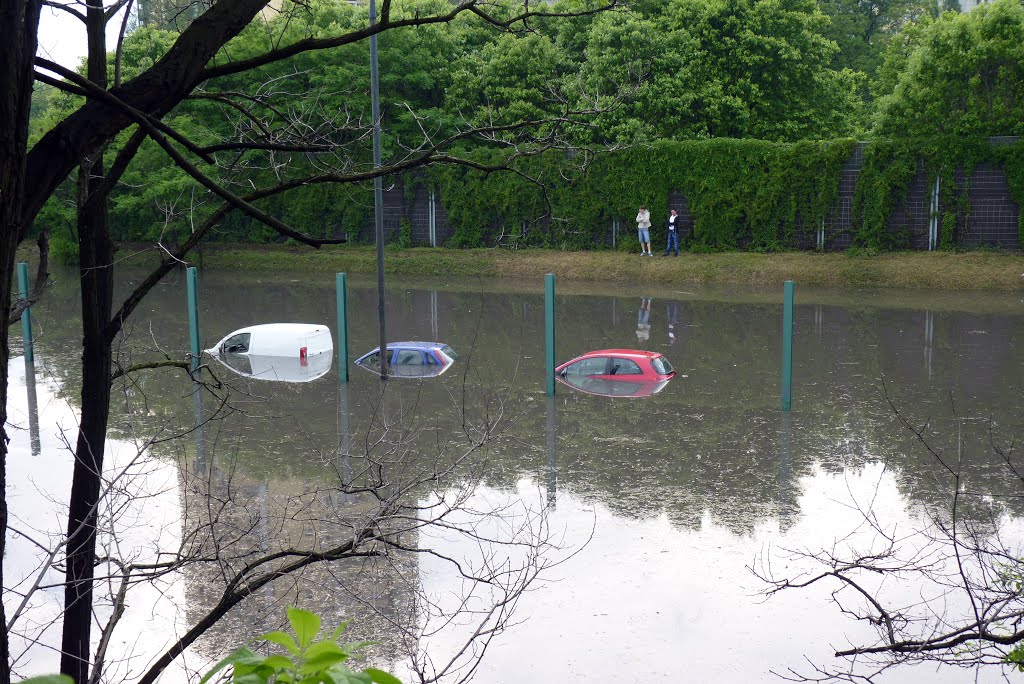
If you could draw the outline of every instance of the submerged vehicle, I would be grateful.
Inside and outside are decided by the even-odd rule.
[[[331,369],[333,357],[333,342],[329,328],[325,325],[293,323],[276,323],[251,326],[234,331],[206,352],[238,374],[264,380],[287,382],[308,382],[323,376]]]
[[[408,378],[423,378],[436,377],[447,371],[458,358],[458,355],[449,345],[439,342],[408,341],[388,343],[385,353],[390,376]],[[356,359],[355,364],[369,371],[376,373],[380,373],[381,356],[378,347]]]
[[[574,389],[592,394],[611,397],[639,397],[650,396],[661,391],[676,374],[668,360],[660,353],[640,350],[624,349],[608,349],[589,352],[556,367],[556,376],[558,381]]]

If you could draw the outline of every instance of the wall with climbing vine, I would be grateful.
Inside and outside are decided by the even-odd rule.
[[[855,148],[854,140],[786,143],[720,139],[686,142],[664,142],[603,154],[551,152],[511,162],[516,171],[487,172],[452,166],[431,168],[419,181],[433,185],[446,211],[453,234],[447,244],[453,247],[493,246],[497,243],[585,250],[605,245],[613,218],[620,220],[620,235],[630,236],[638,205],[648,206],[655,221],[655,239],[660,238],[661,220],[668,215],[670,195],[682,194],[694,222],[686,243],[691,251],[738,250],[773,251],[818,245],[818,226],[829,225],[829,238],[845,232],[848,239],[836,242],[869,250],[907,249],[911,243],[901,231],[901,222],[929,220],[932,208],[929,200],[923,209],[927,216],[912,216],[923,210],[907,199],[914,179],[931,189],[938,178],[937,247],[950,249],[962,246],[971,217],[971,173],[981,164],[994,164],[1003,171],[1014,202],[1019,206],[1024,199],[1024,143],[1016,140],[996,144],[984,138],[932,138],[925,139],[881,140],[861,144],[851,215],[840,222],[839,191],[842,172]],[[503,161],[499,151],[475,152],[474,158],[489,165]]]
[[[662,243],[669,208],[685,207],[683,247],[692,251],[826,249],[892,250],[927,247],[928,239],[920,234],[931,218],[930,191],[939,180],[936,248],[955,249],[986,245],[986,236],[1001,235],[987,244],[1018,247],[1024,243],[1024,214],[1017,209],[1024,201],[1024,140],[959,137],[855,142],[851,140],[813,141],[788,144],[754,140],[715,139],[686,142],[667,141],[597,154],[586,150],[556,151],[509,160],[501,150],[466,149],[457,152],[486,166],[509,165],[513,170],[486,172],[465,166],[439,165],[387,182],[393,189],[385,194],[385,229],[388,242],[426,244],[429,240],[428,195],[437,198],[435,216],[437,243],[454,248],[502,246],[595,249],[611,247],[613,220],[618,226],[616,246],[628,250],[637,249],[634,218],[640,204],[648,206],[654,221],[652,241]],[[303,189],[284,199],[264,204],[267,210],[312,235],[346,235],[355,243],[373,241],[373,198],[369,187],[323,185]],[[976,213],[972,202],[975,169],[1006,184],[999,201],[1001,221],[1016,211],[1015,227],[978,225],[991,219]],[[233,213],[218,229],[212,239],[231,241],[275,238],[252,230],[247,217]]]

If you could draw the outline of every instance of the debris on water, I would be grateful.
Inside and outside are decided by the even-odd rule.
[[[630,435],[631,436],[621,435],[623,436],[601,437],[594,437],[594,441],[604,442],[625,443],[645,442],[649,440]]]

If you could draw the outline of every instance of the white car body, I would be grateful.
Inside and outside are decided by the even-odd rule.
[[[300,358],[303,347],[307,358],[323,354],[333,354],[333,342],[329,328],[325,325],[297,323],[274,323],[249,326],[235,331],[226,336],[211,349],[206,350],[210,355],[229,354],[227,353]]]
[[[234,331],[225,337],[207,352],[236,373],[264,380],[291,382],[308,382],[323,376],[330,370],[333,359],[333,343],[329,328],[323,324],[276,323],[251,326]]]

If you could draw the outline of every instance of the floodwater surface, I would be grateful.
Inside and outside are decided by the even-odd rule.
[[[1020,490],[993,449],[1024,435],[1021,299],[1011,295],[796,290],[793,411],[780,412],[781,290],[664,289],[606,284],[560,286],[556,318],[559,363],[593,349],[636,348],[662,352],[679,374],[656,394],[642,398],[594,396],[559,385],[554,400],[544,395],[544,305],[541,283],[391,282],[386,303],[389,340],[439,340],[459,352],[455,367],[438,378],[381,380],[352,365],[350,384],[339,386],[337,357],[324,377],[300,385],[247,379],[207,359],[220,385],[197,394],[180,368],[147,369],[116,388],[108,451],[111,465],[129,469],[143,504],[109,506],[117,551],[142,562],[184,545],[216,501],[235,562],[259,552],[340,541],[368,509],[360,495],[338,486],[370,476],[415,512],[386,558],[362,558],[302,570],[294,581],[264,586],[180,658],[173,677],[199,669],[260,633],[280,627],[289,604],[313,610],[330,623],[352,618],[351,638],[377,641],[369,656],[408,680],[446,666],[489,683],[577,681],[778,681],[775,674],[842,666],[834,651],[875,640],[875,628],[841,613],[828,583],[767,596],[768,582],[823,569],[801,553],[862,551],[886,545],[884,533],[925,530],[948,514],[954,486],[940,458],[963,462],[963,487],[986,494],[966,513],[990,533],[1020,539]],[[62,530],[58,500],[68,487],[80,373],[80,318],[75,274],[59,273],[51,295],[35,308],[36,362],[11,361],[11,525],[44,534]],[[279,273],[201,275],[200,321],[204,347],[245,325],[275,322],[327,323],[337,335],[333,276]],[[224,573],[195,563],[135,595],[113,647],[135,653],[117,671],[131,680],[217,601]],[[184,278],[174,274],[141,305],[119,345],[122,365],[184,356],[188,343]],[[58,658],[41,644],[60,644],[47,618],[63,594],[50,588],[27,607],[20,672],[53,671]],[[377,346],[376,296],[370,281],[349,283],[350,360]],[[960,611],[955,592],[898,582],[879,591],[904,606],[926,598]],[[975,673],[957,669],[903,668],[881,681],[975,681]],[[12,535],[13,570],[29,585],[36,578],[38,555],[22,536]],[[506,619],[477,664],[464,644],[488,619]],[[485,590],[466,577],[503,577]],[[509,597],[510,617],[492,610]],[[919,429],[932,454],[904,422]]]

